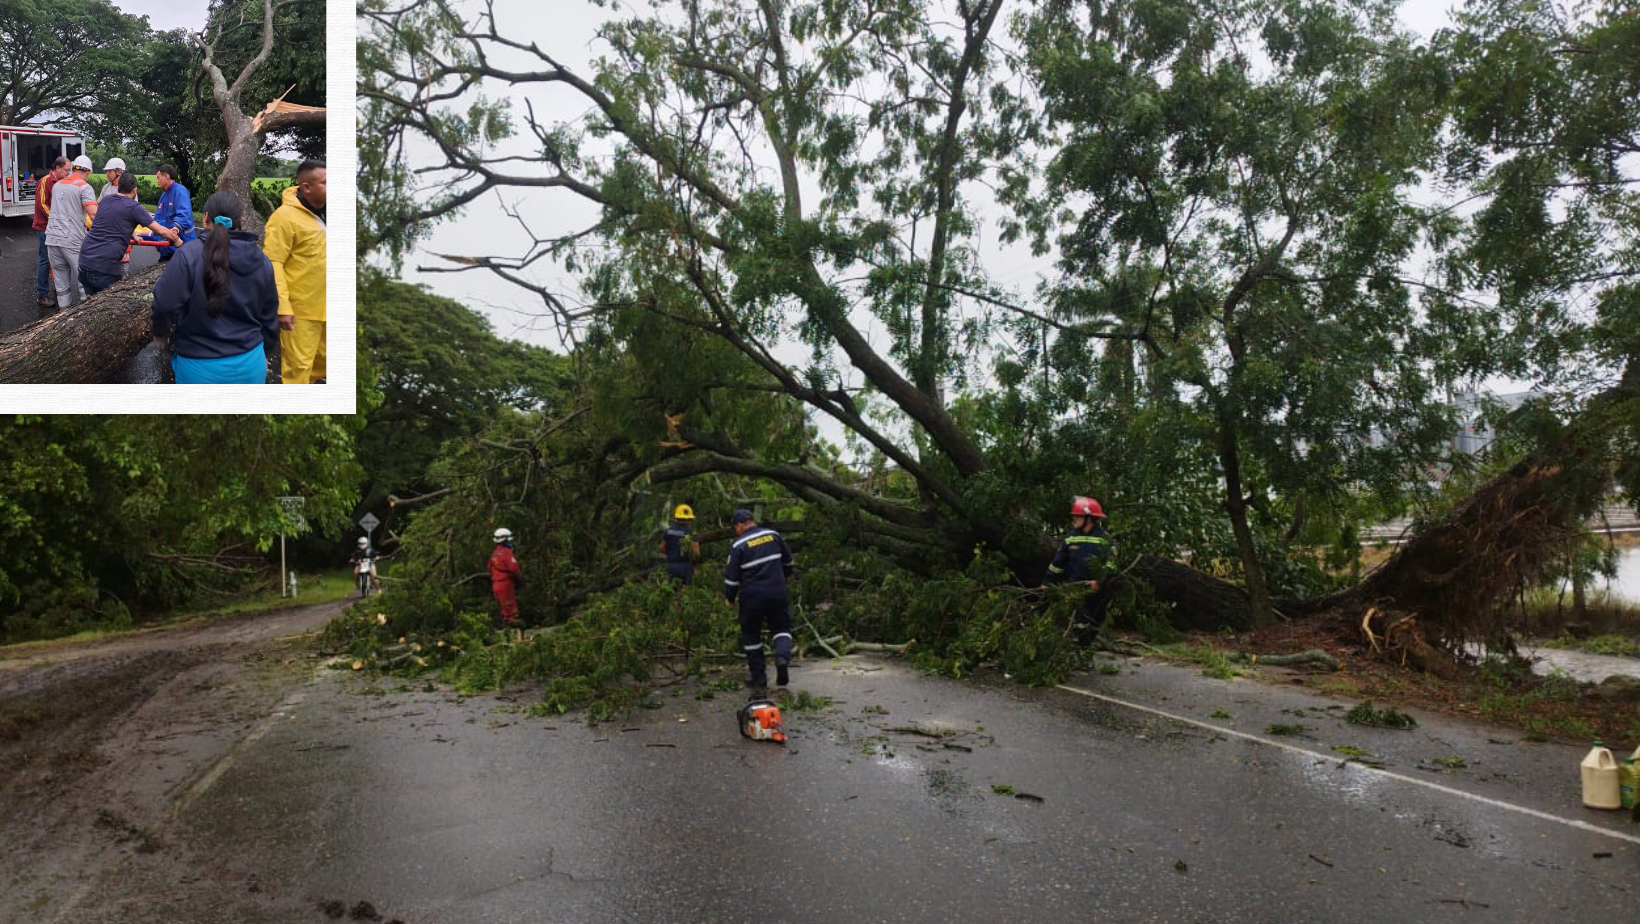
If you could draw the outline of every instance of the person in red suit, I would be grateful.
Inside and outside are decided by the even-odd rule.
[[[488,566],[492,582],[492,589],[501,610],[500,629],[511,631],[521,637],[521,628],[516,593],[522,580],[520,567],[513,550],[511,530],[499,527],[493,534],[496,546],[489,559]]]

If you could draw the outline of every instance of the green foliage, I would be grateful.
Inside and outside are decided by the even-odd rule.
[[[161,191],[153,175],[139,175],[137,181],[137,189],[138,201],[151,210],[157,206]],[[92,174],[87,181],[91,185],[96,196],[100,199],[103,188],[107,186],[108,182],[106,174]]]
[[[126,138],[124,115],[143,108],[136,78],[150,36],[142,18],[125,12],[104,0],[9,0],[0,6],[0,72],[9,75],[5,86],[0,88],[0,124],[15,125],[37,122],[47,115],[83,130],[90,137]]]
[[[474,436],[487,427],[501,409],[564,408],[570,387],[565,361],[545,350],[497,337],[482,317],[456,302],[430,294],[424,288],[389,280],[379,271],[365,266],[359,275],[358,296],[361,352],[369,356],[373,383],[381,398],[359,440],[360,455],[374,484],[397,493],[417,493],[434,485],[427,478],[430,466],[448,439]]]
[[[1543,642],[1543,647],[1581,651],[1600,655],[1622,657],[1640,657],[1640,644],[1630,637],[1615,635],[1601,635],[1582,639],[1565,636]]]
[[[1401,712],[1393,707],[1376,708],[1370,701],[1364,701],[1347,712],[1344,721],[1354,724],[1378,727],[1408,729],[1416,727],[1418,723],[1414,717]]]
[[[1250,516],[1249,533],[1278,531],[1271,499],[1303,495],[1312,507],[1339,502],[1352,490],[1393,491],[1440,451],[1449,426],[1426,367],[1445,345],[1427,333],[1404,268],[1426,236],[1426,217],[1413,204],[1422,172],[1433,164],[1443,87],[1435,62],[1393,29],[1387,6],[1372,0],[1317,4],[1134,2],[1048,4],[1020,21],[1018,36],[1044,96],[1045,118],[1065,131],[1044,179],[1052,195],[1019,186],[1006,198],[1018,209],[1009,229],[1045,245],[1056,237],[1068,278],[1055,295],[1063,314],[1087,326],[1063,331],[1049,355],[1063,400],[1108,407],[1100,433],[1149,434],[1144,417],[1173,421],[1163,445],[1127,471],[1154,472],[1165,485],[1167,459],[1182,461],[1199,508],[1210,490],[1225,492],[1232,517]],[[1264,570],[1283,553],[1255,535],[1232,548],[1250,584],[1314,591],[1316,574]],[[1146,349],[1114,341],[1100,355],[1084,349],[1086,327],[1143,337]],[[1073,223],[1061,223],[1059,203],[1070,192],[1091,203]],[[1212,465],[1187,456],[1194,446],[1213,453]],[[1220,550],[1193,541],[1197,554]],[[1374,433],[1397,435],[1375,446]]]
[[[331,645],[374,668],[414,673],[431,668],[441,669],[441,678],[465,694],[497,690],[528,679],[546,681],[540,711],[559,714],[586,706],[591,722],[609,718],[638,704],[658,675],[698,674],[711,651],[735,651],[738,628],[718,595],[698,587],[680,587],[666,581],[628,583],[609,593],[593,596],[569,620],[534,634],[521,644],[498,639],[486,615],[464,611],[450,628],[435,632],[386,606],[381,614],[361,613],[336,621],[327,629]],[[420,644],[420,659],[392,660],[403,655],[405,644]]]
[[[19,640],[63,635],[108,622],[139,621],[157,610],[182,604],[206,588],[232,591],[254,577],[281,529],[291,530],[274,498],[284,495],[305,495],[308,527],[321,531],[344,529],[359,475],[351,453],[356,424],[353,417],[215,415],[202,417],[10,417],[0,421],[0,638]]]

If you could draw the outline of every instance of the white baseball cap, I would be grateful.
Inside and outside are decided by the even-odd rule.
[[[83,169],[89,172],[93,170],[93,164],[89,157],[82,154],[72,161],[72,167],[79,169]]]

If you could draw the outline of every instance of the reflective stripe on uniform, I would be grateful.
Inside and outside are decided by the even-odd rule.
[[[1070,536],[1065,539],[1066,544],[1089,544],[1106,545],[1110,544],[1110,540],[1106,537],[1092,536]]]
[[[742,569],[750,568],[767,562],[781,558],[781,553],[777,553],[747,562],[741,564]]]
[[[740,582],[726,579],[725,580],[724,584],[732,586],[739,586]]]
[[[772,534],[773,530],[766,528],[760,528],[755,530],[751,531],[740,537],[731,544],[731,549],[742,545],[750,540],[759,536]]]

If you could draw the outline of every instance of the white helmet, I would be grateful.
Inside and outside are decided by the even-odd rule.
[[[361,548],[365,548],[369,546],[370,541],[368,537],[359,537],[356,544]]]
[[[116,157],[108,159],[104,169],[105,173],[112,170],[118,169],[122,171],[126,170],[126,165],[122,158]]]
[[[89,172],[93,170],[93,163],[87,156],[82,154],[74,159],[71,164],[73,168],[83,169]]]
[[[500,542],[504,540],[511,539],[513,534],[508,528],[499,528],[495,530],[493,535],[496,542]]]

